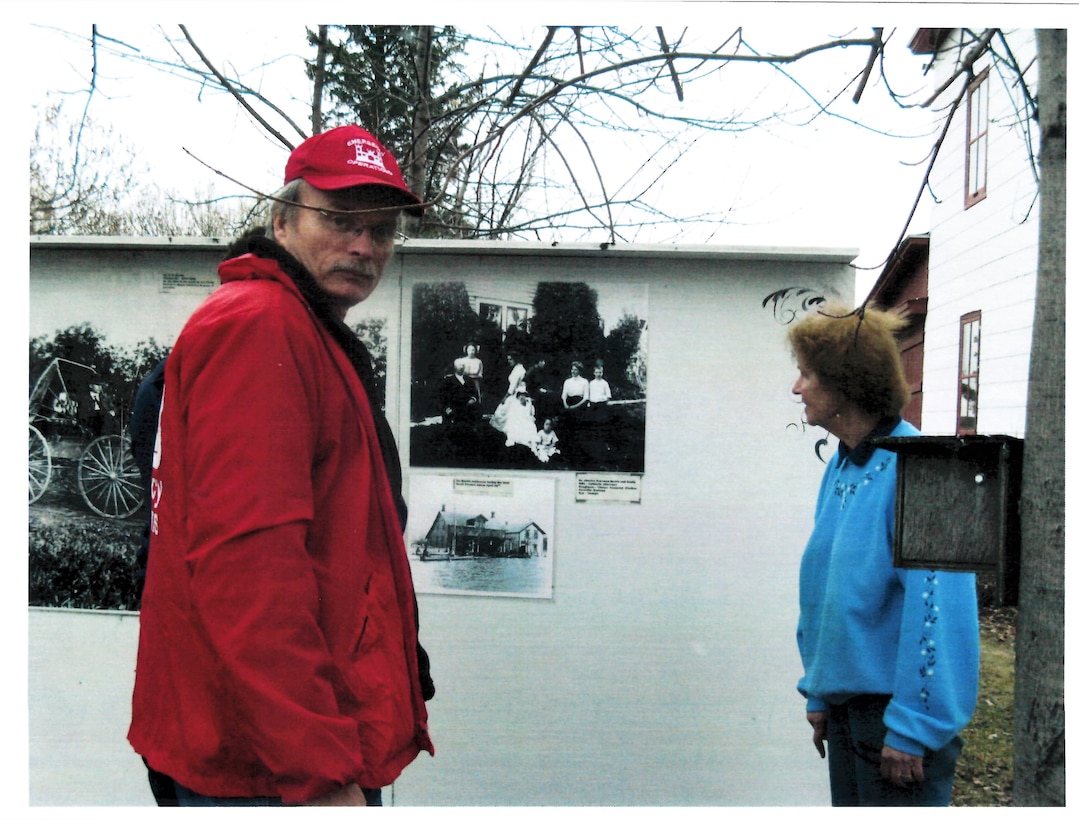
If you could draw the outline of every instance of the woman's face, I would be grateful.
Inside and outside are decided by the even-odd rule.
[[[846,401],[842,393],[835,389],[823,384],[815,372],[807,367],[799,364],[799,375],[791,391],[802,399],[806,419],[809,424],[822,427],[828,431],[830,424],[839,414]]]
[[[475,357],[477,351],[475,345],[468,345],[466,348],[466,355],[470,358]]]

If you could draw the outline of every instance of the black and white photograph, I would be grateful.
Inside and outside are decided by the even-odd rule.
[[[554,478],[486,477],[463,475],[414,475],[410,481],[410,514],[406,537],[413,580],[417,593],[551,599],[553,595],[554,538]]]
[[[135,255],[120,262],[89,242],[86,246],[68,253],[84,273],[73,274],[64,287],[79,298],[46,295],[32,306],[29,346],[28,425],[28,595],[29,605],[94,610],[138,611],[139,583],[135,570],[136,552],[147,536],[150,463],[156,427],[162,367],[180,326],[152,312],[125,310],[119,296],[136,288],[136,279],[147,292],[145,299],[180,300],[192,310],[213,286],[188,287],[183,294],[165,284],[166,275],[146,268]],[[347,321],[371,353],[374,401],[384,407],[386,399],[387,340],[385,316],[356,316]],[[192,249],[171,273],[191,280],[205,275],[202,256]],[[91,272],[106,270],[118,283],[103,289]],[[80,298],[90,288],[98,291],[99,299]],[[159,293],[145,281],[158,282]]]
[[[647,388],[647,285],[630,284],[507,280],[418,283],[413,287],[412,324],[411,465],[417,467],[634,472],[643,474]]]

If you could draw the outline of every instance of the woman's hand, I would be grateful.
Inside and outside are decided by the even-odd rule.
[[[923,762],[923,757],[902,752],[884,744],[881,755],[882,761],[880,770],[883,777],[899,787],[909,787],[915,783],[924,781]]]
[[[825,711],[812,711],[806,713],[807,719],[813,729],[813,742],[821,758],[826,758],[825,740],[827,739],[827,717],[828,713]]]

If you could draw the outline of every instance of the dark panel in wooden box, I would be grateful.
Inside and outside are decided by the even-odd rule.
[[[896,535],[892,560],[897,567],[989,572],[998,573],[998,602],[1013,602],[1018,584],[1019,536],[1018,504],[1021,486],[1022,440],[1004,436],[922,437],[884,438],[878,444],[897,453]]]

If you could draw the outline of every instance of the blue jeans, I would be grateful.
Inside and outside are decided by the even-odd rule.
[[[192,791],[176,782],[175,787],[177,799],[177,805],[183,807],[255,807],[284,806],[282,800],[278,797],[215,797],[205,796]],[[362,789],[368,806],[373,807],[382,806],[381,789]]]
[[[882,777],[880,771],[881,755],[885,734],[883,715],[889,701],[888,696],[858,696],[839,706],[828,706],[827,753],[833,806],[949,806],[956,763],[963,744],[960,738],[955,737],[940,750],[928,751],[923,759],[924,781],[900,788]]]

